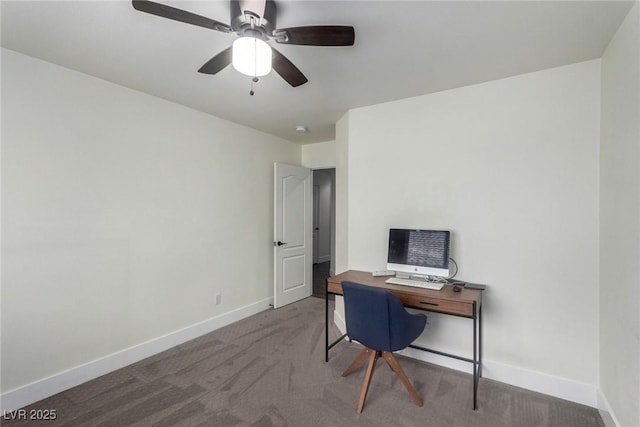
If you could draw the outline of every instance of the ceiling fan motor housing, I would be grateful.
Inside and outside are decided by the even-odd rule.
[[[232,29],[240,36],[248,35],[246,36],[256,37],[256,32],[258,32],[263,40],[267,40],[272,37],[276,26],[276,17],[277,13],[275,1],[271,0],[230,0],[230,20]]]

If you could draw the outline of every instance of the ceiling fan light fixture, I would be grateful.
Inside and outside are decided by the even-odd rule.
[[[240,37],[233,42],[232,51],[232,65],[237,71],[248,76],[255,77],[265,76],[271,72],[272,64],[272,48],[264,41],[254,37]]]

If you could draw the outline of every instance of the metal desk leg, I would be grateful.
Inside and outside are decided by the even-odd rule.
[[[328,362],[328,358],[329,350],[336,345],[345,338],[347,334],[343,334],[331,344],[329,342],[329,300],[328,283],[327,286],[327,290],[325,294],[325,362]]]
[[[479,319],[479,368],[478,366],[479,372],[479,377],[482,377],[482,349],[483,345],[482,332],[482,304],[479,308],[479,315],[478,313]]]
[[[477,396],[478,374],[478,354],[477,342],[478,338],[477,329],[477,309],[476,304],[474,301],[473,313],[474,311],[473,320],[473,410],[477,410]]]
[[[329,342],[329,330],[328,332],[329,324],[329,301],[328,284],[328,280],[326,284],[325,295],[325,362],[328,362]]]

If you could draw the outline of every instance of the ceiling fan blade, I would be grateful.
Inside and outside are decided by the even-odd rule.
[[[279,29],[274,31],[275,40],[279,43],[298,45],[327,46],[353,46],[355,39],[355,31],[353,27],[349,26],[304,26],[302,27],[295,27]]]
[[[227,33],[233,31],[229,25],[198,15],[166,5],[146,0],[132,0],[132,5],[136,10],[159,16],[177,21]]]
[[[232,62],[232,49],[233,48],[229,47],[218,54],[212,58],[201,67],[198,72],[206,74],[216,74],[227,66]]]
[[[308,80],[300,70],[288,59],[278,51],[272,48],[273,55],[272,58],[272,68],[286,81],[293,87],[299,86],[307,82]]]

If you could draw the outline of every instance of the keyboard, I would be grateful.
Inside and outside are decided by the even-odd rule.
[[[430,282],[422,280],[408,279],[392,277],[385,281],[385,283],[392,284],[402,285],[434,290],[441,290],[444,286],[445,282]]]

